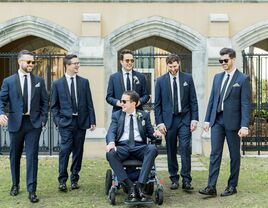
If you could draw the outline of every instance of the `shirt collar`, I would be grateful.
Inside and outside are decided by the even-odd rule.
[[[176,76],[173,76],[170,72],[168,72],[169,74],[170,79],[173,80],[174,77],[176,77],[176,80],[180,79],[179,78],[179,72],[177,72]]]
[[[71,79],[71,77],[76,78],[76,74],[75,74],[72,76],[71,76],[66,73],[65,72],[65,76],[69,79]]]
[[[227,74],[229,74],[231,78],[233,76],[237,69],[236,69],[234,70],[233,71],[229,73],[225,72],[225,76],[227,76]]]
[[[129,73],[129,75],[132,75],[132,71],[134,70],[128,71],[126,71],[122,66],[122,72],[124,76],[126,73]]]
[[[26,74],[28,78],[30,75],[30,73],[27,73],[20,69],[19,68],[18,73],[20,77],[24,77]]]
[[[136,115],[136,109],[133,109],[135,110],[131,113],[125,113],[129,116],[132,114],[134,118]]]

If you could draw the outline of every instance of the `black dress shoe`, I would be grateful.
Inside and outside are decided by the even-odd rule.
[[[15,196],[19,194],[19,185],[12,185],[10,192],[10,194],[11,196]]]
[[[29,196],[28,197],[31,203],[37,203],[39,200],[35,192],[29,192]]]
[[[208,186],[203,189],[199,190],[199,193],[205,195],[214,196],[218,195],[217,194],[216,188],[209,186]]]
[[[66,183],[60,183],[58,189],[59,187],[59,191],[63,192],[67,192],[67,188]]]
[[[170,189],[173,190],[174,190],[178,189],[179,185],[179,182],[172,182],[170,186]]]
[[[193,188],[190,182],[184,182],[182,185],[182,189],[185,190],[193,190],[194,188],[194,186]]]
[[[138,196],[141,202],[146,202],[150,200],[151,199],[147,197],[144,193],[141,187],[139,187],[138,190]]]
[[[227,187],[224,191],[223,194],[222,192],[220,196],[225,197],[225,196],[229,196],[237,193],[237,189],[235,187],[229,186],[231,187]]]
[[[127,201],[131,203],[132,202],[137,202],[138,201],[136,193],[135,188],[136,187],[132,186],[129,191],[128,194],[128,196]]]
[[[75,189],[79,189],[80,187],[77,182],[73,182],[71,185],[71,189],[74,190]]]

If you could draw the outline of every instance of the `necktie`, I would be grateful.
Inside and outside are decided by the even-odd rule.
[[[127,81],[126,79],[127,83],[127,91],[130,91],[131,90],[131,86],[130,82],[129,73],[125,73],[127,74]]]
[[[28,112],[28,86],[27,75],[24,75],[25,79],[24,80],[23,95],[23,112],[24,114]]]
[[[217,107],[217,111],[218,113],[222,111],[222,105],[224,98],[225,93],[229,79],[230,75],[228,74],[227,73],[227,77],[225,81],[222,89],[220,93],[220,97],[219,102]]]
[[[177,86],[176,77],[173,77],[173,110],[175,115],[179,114],[178,113],[178,90]]]
[[[134,115],[130,114],[130,118],[129,133],[129,145],[130,147],[134,147],[135,146],[134,135],[134,129],[133,116]]]
[[[71,96],[72,108],[73,114],[76,114],[77,112],[77,105],[75,95],[74,80],[73,79],[75,78],[71,77]]]

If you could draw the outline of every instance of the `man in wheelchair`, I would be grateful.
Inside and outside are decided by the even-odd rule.
[[[147,138],[149,138],[153,141],[155,141],[157,136],[162,136],[159,131],[154,131],[150,121],[150,116],[147,112],[135,109],[140,103],[138,94],[134,91],[127,91],[123,93],[121,100],[122,106],[122,110],[117,111],[112,114],[112,119],[106,138],[106,155],[110,165],[120,182],[126,185],[128,192],[128,202],[135,202],[139,201],[144,202],[148,200],[147,196],[144,193],[143,189],[146,183],[149,174],[151,170],[158,152],[156,146],[153,144],[147,144]],[[136,186],[137,190],[136,192],[134,184],[128,176],[122,164],[122,162],[130,158],[134,158],[143,162]]]

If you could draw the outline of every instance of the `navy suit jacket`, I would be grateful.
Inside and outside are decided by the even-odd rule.
[[[51,105],[51,112],[52,110],[55,125],[61,127],[65,127],[71,124],[72,120],[72,110],[71,97],[67,81],[65,75],[63,77],[53,82],[52,86]],[[88,80],[77,75],[76,77],[77,89],[78,120],[78,124],[81,129],[88,129],[92,125],[96,125],[95,112],[92,99],[91,92]]]
[[[121,107],[116,106],[117,101],[121,99],[123,92],[126,91],[124,84],[123,75],[122,70],[119,72],[117,72],[111,75],[109,81],[107,91],[106,99],[107,103],[108,103],[113,106],[113,112],[119,110],[121,110]],[[148,102],[150,98],[148,91],[145,77],[143,74],[136,71],[132,70],[132,89],[136,91],[139,95],[141,104],[138,108],[138,109],[142,109],[142,106]],[[137,79],[133,78],[136,77]]]
[[[158,125],[164,123],[167,129],[171,127],[173,119],[173,101],[170,81],[169,72],[168,72],[157,79],[155,90],[155,108],[154,106],[156,123]],[[195,88],[193,80],[191,75],[187,73],[179,72],[180,95],[181,103],[181,110],[182,122],[186,125],[190,125],[191,120],[198,120],[198,106]]]
[[[19,77],[18,73],[15,74],[8,77],[3,80],[2,88],[0,94],[0,114],[5,114],[5,108],[8,104],[8,112],[7,110],[8,116],[8,131],[13,132],[19,131],[21,125],[23,113],[23,102],[22,91]],[[43,78],[31,74],[31,96],[30,119],[34,128],[41,128],[42,124],[46,124],[47,120],[48,112],[48,97],[45,85]]]
[[[124,130],[125,119],[126,113],[121,110],[117,111],[112,114],[112,120],[106,136],[106,143],[108,144],[111,142],[115,142],[116,146],[117,145],[120,138],[122,137]],[[156,139],[153,134],[154,130],[151,124],[150,117],[149,113],[146,112],[141,110],[136,110],[137,116],[137,120],[139,132],[142,139],[145,144],[147,143],[147,138],[150,138],[152,141]]]
[[[231,130],[237,130],[243,127],[248,127],[250,122],[251,102],[251,94],[250,81],[249,76],[242,73],[238,70],[236,70],[228,86],[224,100],[224,106],[223,115],[225,128]],[[211,92],[206,113],[205,122],[209,122],[212,127],[214,124],[216,119],[217,109],[218,104],[220,95],[221,85],[225,72],[223,72],[215,75]]]

